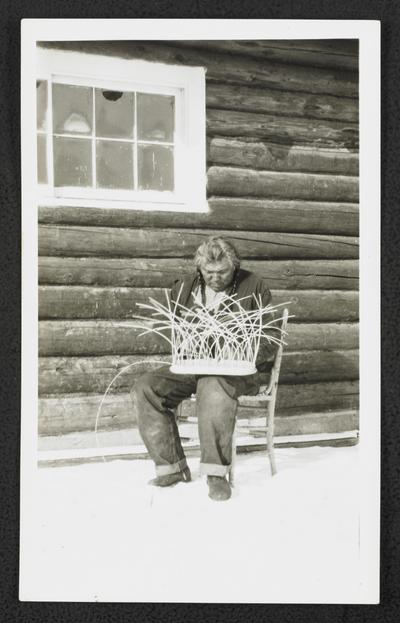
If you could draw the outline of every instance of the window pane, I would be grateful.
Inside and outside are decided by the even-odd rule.
[[[86,187],[92,185],[91,140],[70,138],[54,137],[54,182],[55,186],[79,186]]]
[[[52,91],[53,113],[53,129],[54,133],[81,134],[87,135],[92,133],[92,119],[93,115],[92,106],[92,88],[88,87],[82,87],[60,84],[53,84]]]
[[[47,168],[46,145],[46,135],[38,134],[37,137],[37,178],[39,184],[47,184]]]
[[[139,189],[144,190],[172,191],[174,188],[174,176],[173,147],[164,147],[153,145],[138,145],[138,183]]]
[[[134,94],[129,92],[123,92],[95,89],[96,129],[96,136],[100,137],[121,138],[133,138],[134,114]]]
[[[39,80],[36,82],[37,106],[37,129],[39,130],[46,131],[47,123],[46,125],[47,117],[47,81]]]
[[[137,113],[138,135],[138,140],[151,140],[173,142],[174,130],[174,96],[168,96],[137,93]]]
[[[110,141],[96,140],[97,187],[104,188],[128,189],[133,190],[133,143],[123,143],[115,141]]]

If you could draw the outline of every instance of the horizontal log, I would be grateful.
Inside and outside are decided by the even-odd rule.
[[[63,435],[41,435],[38,440],[39,466],[59,465],[67,461],[102,459],[102,454],[108,460],[123,458],[132,459],[143,459],[149,457],[137,427],[131,427],[118,430],[106,430],[97,433],[97,442],[93,431],[79,431]],[[290,426],[288,435],[274,435],[275,448],[322,446],[338,447],[357,444],[358,414],[356,410],[338,410],[328,412],[293,415],[289,418],[285,416],[276,418],[275,423],[280,428],[283,423]],[[266,450],[265,426],[246,426],[245,421],[240,421],[237,428],[236,445],[238,453]],[[197,422],[180,422],[179,430],[186,457],[199,456],[200,449]],[[328,429],[311,434],[306,429],[310,425],[314,428],[322,422]],[[297,429],[303,432],[291,432]]]
[[[266,259],[273,258],[354,259],[358,259],[358,239],[350,237],[304,234],[293,234],[258,232],[234,232],[222,230],[210,230],[140,229],[95,227],[63,226],[41,225],[39,229],[39,255],[50,256],[64,256],[143,257],[177,257],[192,258],[199,245],[211,235],[223,236],[233,243],[242,258],[253,258]]]
[[[260,89],[251,87],[230,85],[219,83],[208,83],[206,90],[206,105],[208,109],[215,109],[234,110],[257,113],[276,114],[282,116],[315,118],[354,123],[358,123],[358,101],[354,99],[337,97],[328,95],[290,92],[264,88]]]
[[[341,202],[358,202],[358,178],[349,176],[336,176],[320,174],[259,171],[233,167],[210,166],[207,173],[208,189],[211,194],[227,196],[242,196],[288,199],[294,199]]]
[[[207,70],[206,77],[208,82],[218,82],[253,86],[258,87],[275,88],[279,90],[298,91],[309,93],[323,93],[354,98],[358,96],[358,77],[356,73],[336,69],[296,66],[249,58],[206,50],[181,49],[168,43],[139,41],[118,41],[84,42],[74,41],[58,42],[41,42],[39,46],[44,47],[75,51],[133,59],[139,59],[177,65],[193,66],[204,66]]]
[[[210,197],[208,201],[209,212],[197,213],[110,209],[110,210],[80,207],[39,207],[39,221],[44,224],[63,224],[97,226],[147,228],[194,228],[236,230],[248,230],[293,233],[312,233],[348,235],[358,236],[359,208],[357,204],[348,203],[292,201],[227,197]]]
[[[66,435],[40,435],[38,442],[39,446],[38,467],[66,466],[116,460],[141,460],[150,458],[136,427],[130,427],[117,430],[104,430],[97,433],[98,444],[93,431],[75,431]],[[343,447],[358,444],[359,413],[354,409],[341,409],[336,411],[295,415],[289,418],[282,416],[275,417],[275,427],[274,444],[275,448],[301,448],[317,446]],[[247,433],[237,431],[236,440],[236,450],[238,454],[252,453],[266,450],[266,432],[264,427],[257,431]],[[184,454],[188,458],[199,457],[200,451],[197,424],[184,424],[179,427]],[[113,443],[116,438],[120,443]]]
[[[280,375],[280,383],[288,384],[320,382],[325,381],[357,380],[359,376],[359,352],[357,348],[353,350],[304,351],[284,352],[282,360]]]
[[[243,56],[250,56],[260,60],[265,60],[282,63],[316,67],[325,67],[358,72],[358,41],[340,40],[275,40],[256,40],[184,40],[174,41],[174,46],[211,50],[221,53],[236,54]]]
[[[193,270],[193,261],[185,259],[115,259],[93,258],[39,257],[39,284],[63,285],[72,284],[78,285],[156,287],[169,287],[178,275],[187,274]],[[359,279],[358,260],[326,260],[254,261],[244,260],[242,266],[262,277],[274,288],[285,289],[332,289],[357,290]]]
[[[290,418],[281,416],[275,417],[275,422],[274,431],[276,436],[283,436],[339,433],[358,430],[359,426],[359,416],[358,409],[343,409],[326,413],[313,413],[298,415],[292,415]],[[357,443],[357,438],[349,439],[346,444],[344,440],[340,444],[340,439],[329,441],[318,441],[310,440],[308,443],[299,441],[294,447],[301,447],[317,445],[320,446],[331,445],[335,446],[342,445],[353,445]],[[240,442],[240,437],[237,443],[239,448],[244,442]],[[292,445],[289,440],[287,447]],[[281,446],[278,442],[277,447]]]
[[[105,392],[109,384],[123,368],[128,368],[113,382],[110,392],[115,393],[128,392],[137,378],[146,372],[158,368],[162,365],[171,362],[170,354],[160,354],[156,356],[145,356],[141,355],[131,356],[70,357],[47,357],[39,358],[39,395],[79,393],[84,394],[93,394]],[[157,359],[159,363],[153,362]]]
[[[302,117],[288,117],[266,114],[237,111],[214,109],[208,108],[206,116],[206,126],[207,136],[255,137],[290,146],[294,144],[303,145],[339,148],[346,148],[354,151],[358,151],[359,141],[359,134],[358,123],[346,122],[323,119],[313,119]]]
[[[333,409],[357,409],[359,402],[359,385],[358,381],[346,381],[344,382],[322,383],[299,385],[284,385],[280,386],[277,394],[276,409],[276,415],[288,415],[302,413],[309,411],[323,411]],[[244,406],[242,412],[244,416],[247,410]]]
[[[147,334],[139,338],[142,331],[136,322],[128,320],[115,321],[105,320],[66,320],[62,321],[44,320],[39,322],[39,355],[44,356],[84,356],[146,354],[151,355],[166,354],[169,350],[168,343],[164,339],[152,334]],[[289,330],[289,335],[286,340],[288,344],[284,349],[288,351],[303,350],[330,350],[353,349],[358,348],[358,323],[332,323],[302,324],[291,323]]]
[[[281,416],[288,415],[288,421],[291,415],[306,414],[312,412],[317,407],[320,412],[338,409],[355,409],[358,401],[358,383],[349,382],[312,384],[312,385],[283,386],[279,388],[276,415]],[[99,395],[70,395],[46,397],[39,399],[39,435],[63,434],[83,430],[94,430],[98,409],[103,396]],[[99,430],[112,430],[131,427],[137,422],[136,407],[129,394],[110,394],[105,398],[99,417]],[[239,409],[239,417],[248,417],[251,410],[250,416],[260,416],[266,410],[248,409],[244,407]],[[194,413],[193,403],[188,402],[189,410]]]
[[[303,40],[297,39],[293,39],[273,40],[270,39],[266,40],[255,40],[257,45],[265,48],[278,46],[279,48],[286,49],[290,49],[296,51],[308,50],[309,51],[314,51],[321,55],[325,53],[328,54],[339,54],[358,58],[359,43],[358,39],[307,39]]]
[[[280,448],[309,448],[315,446],[321,447],[342,448],[357,445],[358,437],[353,433],[356,428],[353,424],[358,422],[358,412],[349,410],[330,413],[329,420],[322,417],[324,414],[301,415],[297,420],[303,430],[307,431],[308,423],[312,421],[314,427],[310,430],[315,430],[317,423],[314,419],[321,422],[321,427],[329,421],[329,432],[335,433],[334,435],[318,434],[318,438],[307,438],[303,441],[295,432],[288,437],[275,437],[275,447]],[[139,446],[130,445],[125,449],[115,448],[110,452],[103,450],[97,450],[93,453],[70,452],[65,452],[60,456],[48,456],[47,452],[39,453],[37,467],[69,467],[114,461],[127,461],[149,459],[149,454],[143,445]],[[236,454],[246,454],[266,451],[266,443],[261,439],[249,442],[247,438],[238,438],[236,445]],[[198,458],[200,454],[200,443],[185,442],[184,439],[182,445],[186,458]],[[91,433],[81,431],[67,437],[86,436]],[[103,435],[108,437],[117,431],[104,431]],[[332,430],[339,425],[344,426],[340,431]],[[60,436],[54,436],[44,438],[58,440]],[[134,429],[124,429],[124,433],[128,433]],[[281,422],[283,418],[276,418],[277,423]]]
[[[318,173],[358,176],[359,168],[359,158],[357,153],[353,153],[345,149],[338,149],[292,145],[290,146],[264,142],[256,139],[240,140],[233,138],[223,138],[215,137],[208,142],[208,160],[209,164],[225,165],[237,167],[275,171]]]
[[[85,430],[94,431],[96,422],[96,418],[102,395],[69,395],[63,396],[40,398],[38,402],[38,427],[39,435],[61,435]],[[98,430],[117,430],[123,428],[130,428],[136,424],[136,413],[133,409],[132,402],[129,394],[107,395],[101,410],[101,417]]]
[[[148,362],[152,357],[140,356],[104,356],[90,358],[68,357],[45,357],[39,359],[39,395],[77,393],[100,393],[105,391],[109,384],[123,368],[127,368],[114,382],[110,389],[112,393],[128,392],[139,375],[149,370],[158,368],[161,364]],[[280,376],[280,384],[303,383],[309,383],[327,381],[357,380],[359,372],[359,350],[338,350],[336,351],[306,351],[284,352]],[[157,358],[167,363],[171,360],[169,355],[159,355]],[[261,381],[266,384],[270,375],[264,374]]]
[[[129,319],[136,314],[151,316],[150,310],[139,308],[138,304],[148,304],[150,296],[163,304],[167,303],[165,288],[145,288],[113,287],[103,288],[83,286],[40,286],[39,291],[39,319]],[[353,321],[358,319],[358,293],[351,291],[331,290],[327,291],[311,290],[294,291],[288,290],[272,290],[273,304],[289,303],[290,313],[294,315],[296,322],[347,321]]]

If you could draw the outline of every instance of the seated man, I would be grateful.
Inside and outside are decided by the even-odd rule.
[[[276,347],[265,339],[260,346],[257,361],[257,373],[245,376],[198,376],[172,373],[167,365],[141,376],[132,390],[137,407],[139,431],[155,465],[157,477],[150,483],[159,486],[169,486],[181,481],[190,482],[191,476],[182,447],[174,414],[174,410],[182,400],[196,393],[197,411],[201,456],[201,473],[207,476],[210,498],[214,500],[225,500],[231,497],[231,488],[226,476],[230,469],[233,436],[237,406],[237,398],[241,395],[256,395],[260,386],[259,372],[271,367]],[[207,307],[216,310],[226,294],[239,299],[247,297],[241,304],[246,310],[252,310],[255,303],[254,294],[261,297],[263,307],[271,303],[271,293],[262,280],[252,273],[240,268],[240,261],[234,246],[222,238],[212,237],[200,245],[195,255],[196,272],[176,281],[171,289],[171,300],[176,301],[179,293],[179,303],[193,310],[199,300]]]

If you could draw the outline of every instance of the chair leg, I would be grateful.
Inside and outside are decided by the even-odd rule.
[[[231,460],[231,464],[228,475],[229,482],[232,488],[234,485],[234,479],[235,475],[234,473],[235,469],[236,457],[236,422],[232,437],[232,445]]]
[[[267,423],[266,421],[267,428],[267,451],[270,463],[271,475],[274,476],[277,472],[274,450],[274,419],[275,403],[275,399],[269,402],[267,410]]]
[[[182,415],[183,401],[178,404],[179,405],[175,408],[174,412],[175,418],[175,420],[178,424],[179,419],[181,416]]]

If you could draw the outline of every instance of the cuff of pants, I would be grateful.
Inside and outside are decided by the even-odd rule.
[[[200,473],[203,475],[210,475],[223,477],[230,472],[230,465],[200,463]]]
[[[156,465],[155,468],[157,476],[161,476],[173,474],[177,473],[184,470],[188,466],[185,458],[177,462],[178,463],[163,465]]]

